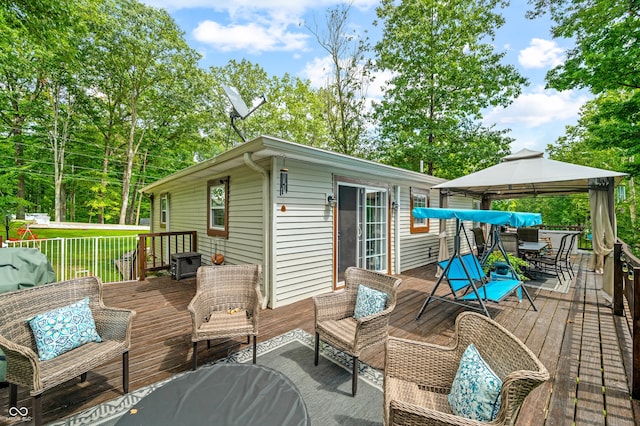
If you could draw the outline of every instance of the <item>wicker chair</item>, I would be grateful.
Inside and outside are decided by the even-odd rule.
[[[499,324],[483,315],[472,312],[464,312],[457,317],[455,325],[456,335],[453,345],[446,347],[391,337],[387,340],[384,373],[384,418],[387,425],[431,425],[435,424],[470,425],[480,425],[477,421],[453,415],[447,399],[463,353],[469,344],[473,343],[487,363],[503,382],[500,394],[500,408],[492,425],[514,425],[525,397],[537,386],[549,379],[548,371],[532,352],[516,337]]]
[[[198,268],[196,281],[197,285],[196,294],[187,307],[192,317],[193,370],[197,369],[197,350],[198,342],[204,340],[221,339],[243,336],[248,336],[248,344],[253,335],[253,363],[256,363],[256,340],[258,332],[259,311],[261,307],[262,297],[260,291],[261,265],[226,265],[224,266],[202,266]]]
[[[349,267],[345,272],[345,290],[313,297],[315,313],[315,353],[314,364],[318,365],[320,339],[343,351],[352,356],[353,363],[352,384],[352,395],[355,396],[357,391],[358,365],[358,359],[362,350],[377,343],[383,343],[388,335],[388,329],[389,317],[396,304],[396,291],[401,282],[398,278],[371,271],[353,267]],[[382,312],[355,320],[354,313],[358,288],[360,284],[379,291],[387,293],[386,306]]]
[[[7,361],[6,379],[10,384],[9,407],[15,407],[17,402],[17,386],[24,386],[29,388],[33,403],[32,416],[36,425],[42,424],[42,394],[52,388],[79,376],[82,382],[86,380],[87,372],[117,356],[122,355],[123,367],[123,383],[124,393],[128,393],[128,380],[129,372],[128,353],[130,346],[132,322],[136,311],[105,307],[102,298],[102,283],[98,277],[84,277],[72,280],[37,286],[18,291],[0,294],[0,348],[4,351]],[[40,361],[35,340],[29,325],[25,320],[39,314],[77,302],[89,296],[89,305],[97,331],[103,342],[90,342],[46,361]]]

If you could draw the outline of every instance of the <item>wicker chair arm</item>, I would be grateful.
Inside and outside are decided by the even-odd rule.
[[[358,319],[357,321],[355,337],[355,351],[356,353],[372,344],[379,343],[383,343],[388,335],[388,329],[389,319],[394,307],[388,307],[388,308],[378,313]]]
[[[13,375],[13,379],[26,386],[31,386],[34,381],[40,383],[40,372],[38,354],[30,347],[17,344],[0,335],[0,348],[4,352],[8,368],[6,373]]]
[[[187,308],[191,315],[193,327],[193,330],[197,330],[204,322],[205,317],[209,314],[210,304],[208,298],[201,293],[196,293]]]
[[[442,346],[429,343],[413,341],[394,337],[389,337],[386,342],[385,375],[405,381],[427,386],[434,392],[448,392],[451,386],[459,365],[459,356],[455,347]]]
[[[433,425],[442,426],[449,425],[472,426],[479,426],[488,424],[485,423],[422,407],[417,405],[412,404],[395,400],[391,400],[389,410],[389,422],[387,426],[425,425]]]
[[[104,339],[130,343],[132,325],[136,312],[132,310],[117,308],[106,307],[96,311],[93,316],[99,335]]]
[[[549,374],[544,367],[542,371],[537,371],[523,370],[515,371],[509,374],[504,378],[500,396],[501,402],[500,410],[498,414],[498,419],[503,415],[510,419],[516,417],[521,406],[524,400],[529,394],[534,389],[546,381],[550,378]]]
[[[313,297],[316,324],[319,322],[327,320],[339,320],[353,315],[354,304],[351,303],[349,295],[344,291],[341,292],[322,294]]]

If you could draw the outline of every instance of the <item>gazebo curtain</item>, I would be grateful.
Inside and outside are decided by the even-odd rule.
[[[613,295],[612,268],[612,260],[609,255],[613,250],[615,239],[615,235],[611,221],[610,210],[614,206],[609,206],[609,195],[607,190],[599,190],[589,189],[592,230],[592,237],[593,255],[590,260],[589,269],[593,270],[597,273],[604,273],[603,280],[603,289],[608,295]]]

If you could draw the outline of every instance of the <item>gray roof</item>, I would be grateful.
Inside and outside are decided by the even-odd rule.
[[[217,156],[195,164],[161,179],[146,186],[139,191],[144,193],[153,191],[164,184],[178,180],[197,180],[244,164],[244,156],[249,154],[254,161],[257,161],[274,156],[290,159],[295,159],[311,163],[324,165],[328,167],[346,169],[350,171],[368,173],[398,183],[419,183],[430,187],[435,184],[445,181],[444,179],[359,158],[292,142],[268,136],[260,136],[252,140],[241,144]]]
[[[616,184],[627,174],[618,172],[573,164],[545,158],[541,152],[524,149],[517,153],[504,157],[502,162],[477,172],[433,186],[439,189],[448,189],[455,193],[461,193],[480,198],[484,196],[493,199],[515,198],[526,196],[545,194],[562,194],[588,191],[590,179],[613,178]]]

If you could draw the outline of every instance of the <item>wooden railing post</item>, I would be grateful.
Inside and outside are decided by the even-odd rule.
[[[622,264],[620,257],[622,250],[622,244],[617,241],[614,245],[614,265],[613,288],[613,313],[617,316],[624,316],[624,306],[623,301],[624,293],[622,268]]]
[[[138,248],[138,255],[137,257],[138,261],[139,277],[139,281],[144,281],[146,278],[146,265],[147,261],[146,256],[146,234],[139,235]]]
[[[632,321],[633,357],[633,369],[632,392],[632,399],[640,399],[640,267],[634,267],[629,269],[633,271],[633,278],[632,282],[633,288],[633,306],[629,308],[632,310],[633,323]]]

